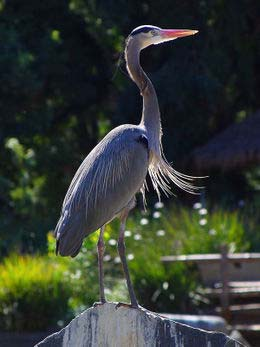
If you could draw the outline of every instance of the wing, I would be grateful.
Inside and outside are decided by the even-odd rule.
[[[83,162],[74,177],[69,188],[63,203],[62,212],[60,219],[55,230],[55,234],[57,239],[57,251],[62,255],[70,255],[75,256],[78,252],[82,244],[83,238],[114,218],[130,201],[141,188],[144,182],[148,168],[148,148],[145,136],[144,131],[136,126],[127,125],[116,128],[107,135],[90,153]]]

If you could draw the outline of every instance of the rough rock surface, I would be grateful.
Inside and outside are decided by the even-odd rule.
[[[173,321],[141,308],[142,309],[133,309],[127,306],[121,306],[117,308],[116,303],[108,303],[100,306],[93,307],[85,311],[74,319],[63,329],[58,332],[51,335],[36,345],[38,347],[88,347],[92,346],[109,347],[127,347],[158,346],[165,347],[169,346],[178,347],[238,347],[243,346],[223,333],[210,332],[190,327]]]

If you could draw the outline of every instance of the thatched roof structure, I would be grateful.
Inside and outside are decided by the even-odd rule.
[[[230,170],[239,167],[246,167],[260,163],[260,110],[253,115],[248,117],[244,121],[232,125],[217,135],[205,145],[196,149],[192,154],[192,157],[196,167],[200,169],[218,168],[224,171]]]

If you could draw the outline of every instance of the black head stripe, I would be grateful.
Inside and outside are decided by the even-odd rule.
[[[137,28],[132,31],[130,35],[133,36],[140,33],[147,33],[152,30],[154,29],[158,29],[159,28],[151,25],[144,25],[146,26],[142,26]]]

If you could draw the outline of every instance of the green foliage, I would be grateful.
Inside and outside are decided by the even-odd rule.
[[[203,208],[189,210],[182,208],[177,210],[173,209],[167,216],[162,223],[170,228],[174,234],[177,232],[179,245],[178,250],[180,249],[183,254],[202,253],[216,253],[220,251],[220,246],[224,243],[229,244],[231,252],[246,251],[249,247],[249,242],[246,242],[245,228],[243,224],[242,219],[237,212],[227,211],[223,209],[217,209],[208,213],[207,209]]]
[[[244,226],[237,213],[220,210],[209,212],[205,208],[193,209],[187,209],[175,207],[168,210],[157,203],[156,208],[144,215],[139,213],[129,216],[125,238],[128,262],[136,293],[140,304],[149,309],[163,312],[184,312],[193,311],[201,302],[195,292],[200,283],[197,272],[193,267],[178,263],[166,265],[160,261],[160,256],[179,254],[219,252],[221,244],[228,243],[231,252],[248,250],[250,245],[246,238]],[[75,313],[89,306],[98,299],[98,270],[96,248],[98,234],[97,232],[90,235],[85,241],[81,251],[77,257],[68,261],[68,272],[73,284],[73,293],[70,300],[70,304]],[[106,251],[104,259],[105,279],[105,289],[109,299],[116,301],[127,301],[127,291],[124,282],[120,259],[116,248],[119,226],[118,221],[114,221],[106,227],[105,235]],[[54,254],[54,240],[50,235],[49,240],[49,255]]]
[[[37,228],[35,223],[46,201],[41,198],[43,187],[45,183],[45,177],[39,175],[36,171],[36,157],[33,148],[27,148],[19,142],[18,138],[7,138],[5,146],[9,153],[12,161],[12,164],[15,169],[13,175],[16,183],[8,178],[2,179],[1,191],[9,208],[5,205],[0,211],[0,216],[2,221],[1,228],[0,254],[4,254],[7,248],[10,252],[14,251],[23,252],[26,248],[27,252],[32,252],[36,246],[41,245],[43,249],[48,218],[40,226],[37,222]],[[15,230],[11,234],[10,230]],[[28,215],[31,218],[28,220]]]
[[[123,2],[71,0],[38,2],[30,1],[24,4],[16,0],[0,1],[0,35],[2,39],[0,61],[0,108],[1,118],[0,141],[0,211],[1,255],[15,248],[25,252],[46,248],[46,233],[54,227],[65,192],[78,165],[95,144],[114,126],[123,123],[137,123],[140,117],[141,99],[135,85],[115,67],[124,45],[124,39],[135,26],[145,23],[152,23],[164,27],[172,27],[174,17],[174,27],[198,28],[200,32],[196,37],[177,40],[172,44],[148,48],[143,54],[142,63],[153,81],[158,92],[164,127],[164,146],[168,158],[185,166],[192,172],[189,161],[187,166],[183,161],[196,146],[204,143],[216,133],[230,123],[244,118],[259,107],[259,65],[258,24],[259,2],[247,0],[217,1],[206,2],[202,1],[152,3],[140,1]],[[247,181],[235,180],[225,175],[220,190],[221,196],[232,195],[236,189],[245,194]],[[258,175],[247,173],[248,180],[258,189],[259,182]],[[215,176],[212,185],[216,186]]]
[[[185,312],[193,310],[199,303],[197,297],[193,294],[199,283],[198,275],[193,267],[178,263],[166,266],[160,262],[160,257],[165,255],[220,252],[220,244],[227,243],[230,247],[230,252],[248,250],[249,245],[246,240],[244,227],[237,214],[220,210],[213,211],[209,213],[206,209],[201,208],[198,210],[173,207],[168,211],[164,209],[156,211],[152,211],[148,218],[140,218],[140,225],[136,224],[136,220],[131,220],[128,224],[128,228],[135,231],[130,242],[127,241],[127,251],[134,254],[134,260],[130,262],[131,271],[140,302],[146,307],[158,311],[172,311]],[[140,236],[140,240],[136,241],[136,233]]]
[[[68,259],[66,263],[67,265],[67,275],[73,288],[69,302],[69,305],[72,311],[76,314],[93,305],[93,302],[99,301],[98,263],[96,247],[98,239],[98,232],[92,234],[85,239],[80,252],[77,257]],[[116,266],[110,266],[113,264],[109,261],[112,257],[116,257],[117,250],[108,243],[111,236],[111,229],[117,224],[113,222],[113,226],[107,226],[104,237],[107,244],[108,262],[105,256],[104,267],[106,274],[105,278],[107,299],[113,301],[120,301],[126,300],[127,294],[126,288],[122,280],[122,273],[120,267]],[[57,257],[54,254],[56,241],[50,232],[48,235],[48,255],[54,262],[61,261],[65,258]]]
[[[39,329],[63,319],[65,312],[76,312],[98,300],[98,284],[96,248],[97,232],[86,239],[81,252],[74,260],[54,257],[54,240],[49,234],[47,243],[46,234],[55,226],[64,194],[80,162],[101,138],[113,127],[122,123],[138,123],[141,111],[141,99],[136,87],[116,66],[124,45],[124,39],[134,27],[144,23],[150,23],[164,27],[176,27],[198,28],[200,33],[195,37],[177,40],[172,44],[149,48],[142,53],[142,64],[154,83],[158,93],[164,131],[163,143],[168,158],[178,166],[186,166],[185,173],[193,172],[188,154],[197,146],[203,144],[227,125],[243,119],[260,107],[259,24],[260,2],[245,0],[218,1],[160,2],[130,1],[132,2],[74,0],[30,2],[0,1],[0,28],[1,44],[0,67],[0,111],[1,117],[0,140],[0,258],[14,251],[21,253],[50,250],[48,257],[8,257],[0,267],[0,326],[6,329]],[[259,198],[253,193],[259,191],[259,168],[252,170],[210,177],[209,201],[228,203],[229,209],[210,209],[210,213],[176,207],[150,212],[146,215],[138,213],[129,218],[126,236],[128,260],[139,301],[146,307],[160,311],[187,311],[200,304],[194,293],[199,282],[194,269],[180,264],[162,265],[160,256],[169,254],[218,252],[221,244],[226,241],[232,251],[259,250]],[[106,294],[110,300],[126,300],[127,293],[115,245],[118,234],[119,223],[115,221],[106,228],[105,238],[107,245],[105,263]],[[249,193],[250,186],[250,206],[231,213],[230,207],[237,209],[237,201]]]
[[[70,309],[76,314],[83,310],[84,308],[92,306],[93,302],[98,301],[99,298],[98,293],[99,293],[98,280],[97,256],[96,251],[97,233],[90,235],[85,241],[80,253],[74,258],[67,258],[57,257],[55,254],[56,241],[51,232],[48,235],[48,258],[55,263],[66,261],[67,277],[72,289],[69,304]]]
[[[56,222],[62,198],[76,168],[82,159],[95,144],[99,136],[99,129],[103,133],[108,127],[104,119],[104,113],[108,118],[110,106],[104,103],[108,94],[109,83],[108,78],[109,70],[107,56],[112,57],[114,46],[119,39],[114,33],[112,43],[106,42],[104,50],[84,20],[73,8],[73,2],[62,1],[54,2],[48,1],[38,4],[32,2],[22,7],[18,1],[5,2],[1,9],[1,18],[0,31],[3,42],[0,63],[1,82],[0,91],[1,124],[0,143],[1,164],[0,168],[1,198],[0,210],[1,254],[5,254],[15,248],[26,252],[46,248],[46,233]],[[14,237],[10,238],[10,230],[14,230]],[[94,33],[104,32],[101,27]],[[31,154],[30,162],[26,156]],[[98,121],[103,122],[99,128]],[[107,35],[105,30],[103,36]]]
[[[254,200],[247,201],[241,200],[240,202],[242,211],[240,213],[246,232],[246,238],[249,244],[250,250],[250,251],[255,252],[259,252],[260,248],[260,235],[259,231],[260,219],[260,213],[259,209],[260,203],[259,195],[256,195]]]
[[[71,287],[66,279],[66,268],[65,263],[55,263],[44,257],[34,256],[36,257],[12,255],[4,260],[0,267],[0,329],[5,330],[28,331],[39,330],[44,330],[50,327],[55,326],[70,317],[70,312],[68,308],[68,302],[71,292]]]
[[[201,298],[195,293],[200,283],[195,267],[178,263],[165,265],[160,260],[160,256],[179,254],[219,252],[220,244],[228,243],[231,252],[249,250],[252,245],[245,232],[249,225],[242,223],[237,213],[223,210],[213,210],[209,212],[199,204],[195,204],[196,209],[185,209],[174,206],[170,209],[164,208],[162,204],[156,203],[154,209],[145,213],[137,213],[129,217],[125,238],[128,263],[135,290],[140,304],[149,309],[161,312],[194,312],[201,304]],[[51,233],[48,234],[48,257],[26,257],[13,256],[6,258],[0,268],[1,273],[0,284],[0,325],[2,329],[11,330],[28,330],[43,329],[58,323],[62,325],[71,314],[75,315],[99,300],[98,271],[96,248],[98,232],[92,234],[85,240],[81,251],[76,258],[64,258],[55,256],[55,240]],[[106,227],[105,235],[106,251],[104,259],[105,279],[105,291],[108,299],[115,301],[129,301],[121,265],[116,248],[119,225],[117,220]]]

